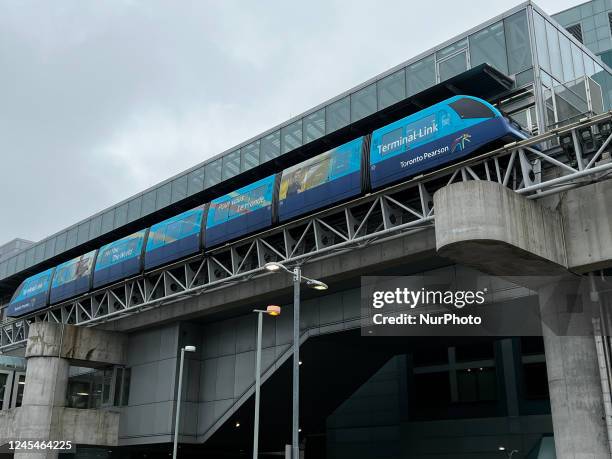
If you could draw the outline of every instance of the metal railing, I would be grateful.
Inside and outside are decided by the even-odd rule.
[[[607,178],[612,172],[612,161],[602,161],[603,155],[612,151],[612,111],[579,121],[520,142],[515,142],[432,172],[413,177],[405,182],[366,195],[291,222],[227,244],[155,270],[147,272],[17,319],[12,319],[0,325],[0,351],[25,344],[30,323],[42,321],[91,326],[114,320],[210,291],[227,287],[266,274],[263,265],[271,261],[293,264],[310,262],[433,226],[434,222],[433,194],[440,188],[459,181],[484,180],[497,182],[530,199],[536,199]],[[559,145],[546,150],[546,145]]]

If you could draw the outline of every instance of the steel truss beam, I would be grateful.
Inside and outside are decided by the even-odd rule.
[[[532,200],[605,179],[612,174],[612,161],[601,161],[603,155],[611,150],[612,134],[612,112],[607,112],[520,142],[516,142],[433,172],[415,177],[405,182],[358,198],[334,207],[186,259],[97,290],[18,319],[12,319],[0,325],[0,351],[23,345],[26,341],[30,323],[42,321],[89,326],[115,320],[152,308],[168,304],[215,289],[223,288],[266,274],[262,266],[270,261],[292,264],[300,264],[331,256],[434,225],[433,195],[436,190],[454,182],[474,180],[486,180],[499,183]]]

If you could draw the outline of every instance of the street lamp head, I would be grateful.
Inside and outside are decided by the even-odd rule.
[[[281,307],[276,305],[268,305],[266,309],[267,314],[271,316],[279,316],[281,313]]]
[[[314,280],[308,280],[307,282],[307,286],[316,290],[323,291],[328,289],[328,285],[320,281]]]
[[[498,449],[500,451],[505,451],[506,448],[503,446],[499,446]]]
[[[276,272],[282,269],[282,265],[276,262],[269,262],[264,265],[264,268],[268,271],[272,272]]]
[[[196,347],[192,345],[188,345],[184,347],[184,350],[187,352],[194,352],[196,351]]]

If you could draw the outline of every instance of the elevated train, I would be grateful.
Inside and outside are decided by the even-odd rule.
[[[498,140],[509,141],[525,139],[526,135],[490,104],[478,98],[469,96],[455,96],[371,132],[363,136],[194,208],[25,279],[14,294],[7,308],[7,317],[19,317],[112,283],[272,226],[403,180],[422,172],[467,156],[485,145]]]

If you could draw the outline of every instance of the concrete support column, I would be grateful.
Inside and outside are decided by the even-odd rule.
[[[61,440],[61,411],[56,408],[64,406],[65,402],[69,369],[69,361],[63,358],[50,356],[29,356],[27,365],[26,376],[22,405],[19,411],[18,420],[18,430],[20,438],[24,440],[42,441],[53,440]],[[15,459],[55,459],[58,455],[58,451],[51,451],[47,450],[39,452],[15,452]]]
[[[122,334],[81,327],[43,322],[31,324],[25,354],[27,361],[26,375],[22,406],[12,410],[0,411],[0,445],[12,440],[29,440],[42,442],[51,440],[70,441],[75,445],[115,446],[118,442],[119,413],[111,410],[84,410],[65,407],[66,395],[70,365],[88,366],[123,365],[126,361],[126,336]],[[60,451],[56,450],[41,449],[36,451],[31,450],[15,453],[15,459],[56,459]]]
[[[600,250],[607,240],[610,224],[606,219],[598,218],[596,208],[591,209],[586,194],[595,190],[580,189],[576,196],[567,197],[570,203],[579,202],[590,210],[561,213],[529,200],[496,183],[483,181],[470,181],[450,185],[437,191],[433,198],[436,215],[436,245],[439,254],[489,274],[501,276],[557,276],[557,283],[538,289],[540,302],[556,452],[558,459],[610,458],[604,409],[604,401],[595,340],[593,336],[585,336],[585,330],[592,330],[593,325],[587,315],[572,315],[572,291],[576,276],[567,270],[569,266],[591,266],[605,262],[605,250]],[[578,248],[582,231],[594,235],[606,233],[605,237],[593,237],[589,241],[594,250],[586,251]],[[577,260],[578,253],[588,253],[589,259]],[[576,317],[584,323],[574,323],[571,319]],[[589,212],[589,217],[584,220],[579,218]],[[567,240],[570,233],[572,241]]]
[[[542,324],[555,443],[557,458],[569,458],[610,459],[610,454],[602,386],[595,336],[579,336],[578,330],[592,330],[591,316],[572,314],[572,295],[574,282],[570,280],[542,287],[538,290],[542,317]],[[575,330],[576,336],[562,336],[559,331],[565,329],[567,319],[570,315],[576,318],[568,331]]]

